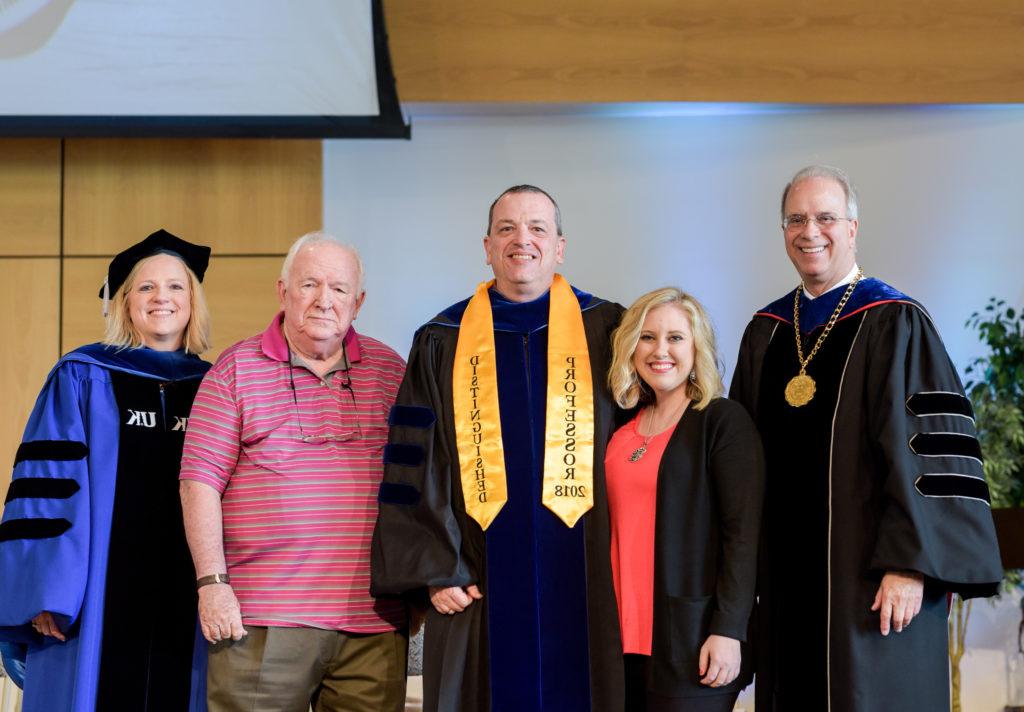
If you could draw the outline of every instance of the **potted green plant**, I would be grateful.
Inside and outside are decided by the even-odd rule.
[[[989,353],[974,360],[966,369],[969,379],[965,386],[974,408],[976,428],[984,457],[984,471],[988,484],[1003,564],[1006,570],[1004,584],[1007,588],[1021,585],[1021,570],[1024,566],[1024,314],[1006,305],[1005,301],[991,298],[984,309],[971,315],[965,326],[977,330]],[[949,623],[949,651],[951,663],[952,712],[960,711],[960,662],[964,652],[964,638],[972,604],[955,597]]]
[[[1004,563],[1011,572],[1011,582],[1020,583],[1020,576],[1011,570],[1024,568],[1024,538],[1002,530],[1020,516],[1024,502],[1024,313],[1006,306],[1005,301],[992,298],[983,311],[972,314],[966,325],[977,331],[990,353],[974,360],[965,371],[970,377],[965,386],[973,405],[978,436],[985,459],[984,469],[990,492]]]

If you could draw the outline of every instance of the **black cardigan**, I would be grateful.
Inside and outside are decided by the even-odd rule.
[[[734,691],[746,686],[752,680],[753,660],[747,635],[754,599],[765,470],[761,442],[754,424],[742,405],[719,397],[702,410],[687,409],[671,437],[659,465],[656,508],[652,654],[648,672],[648,689],[664,696],[702,696]],[[699,650],[710,633],[742,640],[742,668],[736,682],[716,689],[699,683]]]

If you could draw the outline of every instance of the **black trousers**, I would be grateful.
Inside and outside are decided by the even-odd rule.
[[[734,692],[696,697],[668,697],[649,692],[646,685],[646,672],[649,656],[633,654],[624,655],[626,694],[625,712],[732,712],[739,692]]]

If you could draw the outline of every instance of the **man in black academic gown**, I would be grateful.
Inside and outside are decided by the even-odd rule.
[[[402,595],[427,609],[424,649],[425,710],[586,712],[593,709],[620,712],[623,706],[622,654],[610,567],[610,536],[602,462],[615,411],[605,384],[610,353],[609,336],[619,320],[621,307],[571,287],[555,270],[564,258],[565,243],[557,204],[545,191],[526,185],[509,188],[492,204],[483,248],[495,279],[479,286],[474,297],[449,307],[417,332],[391,422],[378,522],[374,533],[371,592],[375,595]]]
[[[768,467],[761,573],[759,577],[760,624],[756,686],[757,712],[813,709],[834,712],[932,712],[949,709],[947,642],[948,592],[966,597],[994,595],[1002,574],[970,402],[926,310],[914,300],[875,278],[865,278],[856,263],[857,195],[842,170],[813,165],[798,172],[782,194],[782,223],[786,250],[802,281],[798,288],[755,314],[744,335],[730,396],[746,405],[762,432]]]

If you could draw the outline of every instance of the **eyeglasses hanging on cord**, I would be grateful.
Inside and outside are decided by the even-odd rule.
[[[329,442],[346,442],[362,438],[362,431],[358,416],[357,403],[350,373],[350,364],[345,346],[343,341],[342,348],[343,349],[340,388],[348,393],[351,403],[351,414],[354,428],[345,432],[325,435],[315,435],[307,434],[303,428],[301,413],[298,404],[294,374],[295,365],[289,362],[289,378],[300,439],[305,443],[312,444],[323,444]]]

